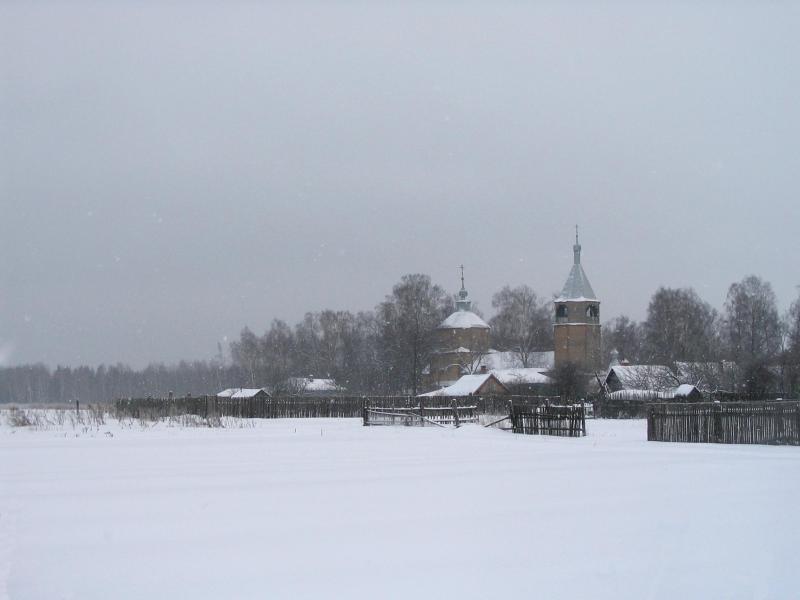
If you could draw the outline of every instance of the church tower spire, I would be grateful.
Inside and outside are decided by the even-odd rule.
[[[463,311],[471,311],[471,301],[468,300],[468,293],[465,288],[464,279],[464,264],[460,265],[461,275],[461,288],[458,294],[459,298],[456,302],[456,306],[458,310]]]
[[[578,233],[578,226],[576,223],[575,228],[575,243],[573,247],[574,257],[574,264],[580,264],[580,260],[581,246],[579,242]]]

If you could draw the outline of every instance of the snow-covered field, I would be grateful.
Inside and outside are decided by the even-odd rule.
[[[277,420],[248,422],[242,428],[208,429],[109,423],[91,431],[64,425],[41,430],[0,425],[0,599],[210,598],[664,598],[798,598],[800,448],[647,443],[644,421],[588,421],[589,435],[583,440],[524,436],[469,425],[455,431],[432,428],[363,428],[358,420]]]

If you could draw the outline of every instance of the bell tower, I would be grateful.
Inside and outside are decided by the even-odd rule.
[[[578,228],[576,224],[575,243],[573,247],[574,261],[570,273],[558,298],[554,300],[554,319],[555,367],[572,362],[585,372],[593,372],[601,368],[601,332],[599,308],[600,302],[597,298],[581,265],[581,247],[578,236]]]

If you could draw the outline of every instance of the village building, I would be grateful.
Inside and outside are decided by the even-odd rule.
[[[500,382],[494,374],[488,373],[481,374],[471,374],[460,377],[457,381],[450,385],[424,394],[420,394],[421,397],[434,397],[439,396],[452,397],[475,396],[487,396],[506,395],[510,393],[508,388]]]
[[[547,374],[550,369],[540,368],[510,368],[490,371],[513,395],[538,395],[548,393],[552,388],[555,382]]]
[[[611,400],[640,400],[661,401],[666,400],[685,401],[699,401],[703,399],[703,394],[696,386],[689,384],[683,384],[664,390],[640,389],[624,389],[609,393],[606,397]]]
[[[604,381],[606,389],[610,393],[625,390],[641,390],[664,391],[677,387],[681,382],[671,368],[665,365],[617,365],[611,365]]]
[[[581,264],[581,249],[576,225],[576,236],[573,248],[574,262],[568,277],[560,294],[554,301],[554,321],[555,363],[556,368],[569,363],[576,365],[581,371],[588,373],[596,372],[601,369],[601,347],[600,304]]]

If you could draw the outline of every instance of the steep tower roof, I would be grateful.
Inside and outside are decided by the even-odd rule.
[[[575,243],[573,247],[574,257],[574,263],[568,277],[560,294],[556,301],[583,300],[597,300],[596,296],[586,275],[580,262],[581,246],[578,240],[578,230],[576,225],[576,236]]]

